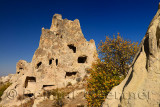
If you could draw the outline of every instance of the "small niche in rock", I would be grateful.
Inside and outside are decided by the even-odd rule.
[[[40,62],[38,63],[36,68],[38,69],[42,64],[42,62]]]
[[[49,65],[51,65],[54,59],[55,58],[51,58],[49,61]]]
[[[59,36],[61,34],[58,32],[57,31],[56,36]]]
[[[23,68],[19,68],[19,70],[23,70]]]
[[[86,63],[87,61],[87,56],[82,56],[78,57],[78,63]]]
[[[77,72],[66,72],[65,79],[67,77],[71,77],[77,74]]]
[[[51,87],[55,85],[43,85],[43,88],[47,87]]]
[[[68,45],[69,48],[73,50],[73,53],[76,53],[76,47],[72,44]]]
[[[17,74],[21,73],[19,72],[21,71],[17,72]]]
[[[56,67],[58,64],[58,59],[56,59]]]
[[[55,88],[55,85],[43,85],[42,89],[46,90],[50,90]]]
[[[33,83],[34,82],[35,84],[36,80],[36,77],[28,77],[27,75],[25,82],[25,88],[27,88],[29,84]]]
[[[35,95],[32,93],[28,94],[24,94],[25,97],[31,97]]]

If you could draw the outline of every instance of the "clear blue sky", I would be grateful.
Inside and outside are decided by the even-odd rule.
[[[158,0],[42,0],[44,1],[38,0],[0,0],[0,75],[6,75],[10,73],[16,73],[16,63],[21,59],[25,60],[30,62],[35,51],[38,47],[42,27],[49,29],[51,24],[52,16],[56,13],[62,14],[62,17],[70,20],[79,19],[80,21],[81,27],[84,35],[87,40],[94,39],[97,45],[100,40],[105,40],[105,35],[110,35],[117,34],[118,31],[125,39],[129,39],[133,41],[138,41],[140,42],[144,35],[150,22],[155,14],[158,8]]]

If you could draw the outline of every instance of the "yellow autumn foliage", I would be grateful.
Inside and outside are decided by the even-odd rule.
[[[130,65],[135,55],[138,50],[139,46],[138,47],[138,42],[132,42],[128,40],[124,40],[119,34],[115,37],[114,35],[112,39],[108,36],[106,36],[106,38],[104,42],[102,41],[99,43],[98,48],[99,59],[93,64],[91,69],[89,69],[90,75],[89,79],[87,81],[87,93],[86,97],[88,104],[89,107],[100,107],[106,98],[107,94],[111,91],[112,88],[120,83],[125,77],[128,71]]]

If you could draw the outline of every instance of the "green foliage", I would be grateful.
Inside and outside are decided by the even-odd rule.
[[[1,84],[0,87],[0,98],[2,96],[4,92],[4,91],[12,84],[8,82],[4,84]]]
[[[63,106],[64,104],[63,100],[65,95],[65,92],[61,91],[60,92],[57,88],[56,90],[52,91],[52,95],[56,96],[55,100],[53,104],[54,106],[59,107]]]
[[[89,69],[90,74],[90,78],[87,81],[87,89],[88,95],[87,93],[86,97],[88,104],[89,107],[100,107],[101,105],[104,101],[107,95],[113,87],[119,84],[125,77],[129,68],[129,66],[131,63],[138,49],[138,43],[131,43],[131,41],[123,40],[120,36],[118,33],[117,38],[109,38],[107,35],[105,42],[101,41],[98,48],[99,58],[96,63],[93,64],[91,69]]]
[[[56,89],[45,91],[43,92],[43,96],[49,98],[50,98],[51,94],[52,95],[54,96],[54,100],[53,105],[55,107],[60,107],[64,105],[63,99],[64,101],[64,96],[68,94],[63,90],[61,89],[56,88],[58,89]]]

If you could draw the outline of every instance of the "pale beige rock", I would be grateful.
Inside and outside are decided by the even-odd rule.
[[[11,79],[14,75],[15,74],[9,74],[8,76],[4,76],[0,77],[0,81],[1,83],[12,82]]]
[[[35,99],[34,102],[33,106],[31,107],[39,107],[37,105],[41,102],[45,100],[44,97],[39,97]]]
[[[52,95],[51,94],[49,99],[51,100],[54,100],[54,96]]]
[[[151,107],[159,107],[160,103],[160,67],[160,46],[159,42],[160,38],[160,18],[159,13],[160,15],[160,8],[157,13],[153,19],[144,38],[143,39],[140,46],[140,49],[131,65],[130,70],[127,76],[123,82],[119,85],[113,88],[110,93],[107,97],[105,103],[104,101],[103,107]]]
[[[66,98],[73,99],[78,95],[82,93],[85,93],[85,89],[81,89],[79,90],[75,90],[67,95]]]
[[[22,95],[33,97],[37,97],[42,94],[44,90],[49,90],[53,89],[66,87],[69,84],[73,85],[82,80],[86,74],[86,69],[91,67],[92,63],[92,62],[96,60],[97,56],[96,48],[94,40],[87,41],[84,37],[82,32],[81,29],[80,24],[78,18],[73,21],[66,19],[62,19],[62,16],[56,13],[53,17],[51,27],[50,29],[46,29],[42,28],[42,33],[41,35],[38,49],[36,50],[34,54],[31,62],[29,63],[23,60],[21,60],[17,63],[16,70],[17,70],[15,75],[11,78],[13,84],[4,92],[7,92],[12,89],[14,89],[17,93],[19,95],[24,96]],[[8,104],[10,100],[9,98],[8,100],[6,94],[4,94],[3,93],[1,105],[5,105],[7,101]],[[16,102],[17,96],[16,96],[13,101]]]

